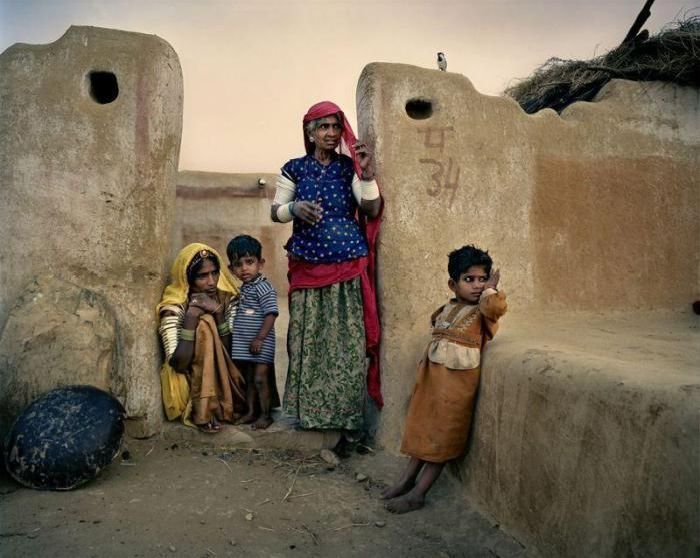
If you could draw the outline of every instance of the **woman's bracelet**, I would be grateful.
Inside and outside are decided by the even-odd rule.
[[[293,220],[295,216],[293,210],[295,202],[291,202],[279,205],[276,212],[279,222],[284,223],[289,222]]]
[[[362,179],[360,183],[361,187],[361,200],[371,201],[379,198],[380,194],[378,186],[376,182],[373,178],[368,180]]]
[[[185,341],[194,341],[195,337],[195,330],[193,329],[188,329],[182,328],[180,331],[180,337],[179,335],[180,340]]]
[[[231,331],[230,326],[228,322],[224,322],[222,323],[217,325],[217,329],[219,334],[219,336],[225,336],[231,333]]]

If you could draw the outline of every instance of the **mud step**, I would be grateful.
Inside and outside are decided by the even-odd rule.
[[[337,445],[341,435],[339,431],[301,430],[298,426],[297,419],[284,415],[279,411],[273,412],[274,423],[267,430],[254,430],[246,425],[235,426],[223,423],[221,432],[214,434],[204,433],[195,428],[186,426],[178,421],[164,423],[161,436],[165,440],[171,442],[189,442],[204,446],[217,447],[279,449],[319,450],[326,448],[331,449]]]

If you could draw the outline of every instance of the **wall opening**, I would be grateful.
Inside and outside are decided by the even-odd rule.
[[[411,99],[406,104],[406,112],[410,118],[420,120],[430,118],[433,113],[433,108],[431,100],[421,99]]]
[[[88,74],[90,97],[99,104],[108,104],[112,102],[118,97],[119,91],[117,80],[115,73],[103,71],[93,71]]]

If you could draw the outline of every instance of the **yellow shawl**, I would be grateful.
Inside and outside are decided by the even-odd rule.
[[[189,292],[189,284],[187,278],[187,267],[197,253],[202,250],[206,250],[215,255],[219,262],[220,270],[219,280],[217,286],[218,290],[236,295],[240,294],[237,282],[233,277],[217,252],[207,245],[199,243],[193,243],[184,247],[177,256],[171,268],[171,283],[165,288],[162,299],[156,308],[157,319],[160,323],[160,313],[165,306],[175,305],[183,307],[188,298]],[[161,382],[163,402],[166,415],[169,421],[183,415],[183,422],[188,422],[190,394],[186,376],[175,371],[166,360],[161,369]]]

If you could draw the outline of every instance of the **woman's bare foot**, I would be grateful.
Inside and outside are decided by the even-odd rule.
[[[221,425],[213,419],[208,422],[203,424],[196,425],[199,430],[204,433],[211,434],[217,433],[221,431]]]
[[[234,424],[249,424],[255,421],[256,419],[255,415],[253,414],[246,414],[238,419]]]
[[[418,495],[413,492],[410,492],[402,496],[391,500],[385,504],[385,508],[392,513],[401,514],[417,510],[424,506],[425,499],[424,495]]]
[[[257,430],[262,430],[266,429],[273,423],[273,419],[269,416],[261,416],[251,425],[252,429]]]
[[[405,482],[401,482],[382,491],[380,495],[380,499],[392,499],[405,494],[411,491],[415,485],[414,482],[409,480]]]

